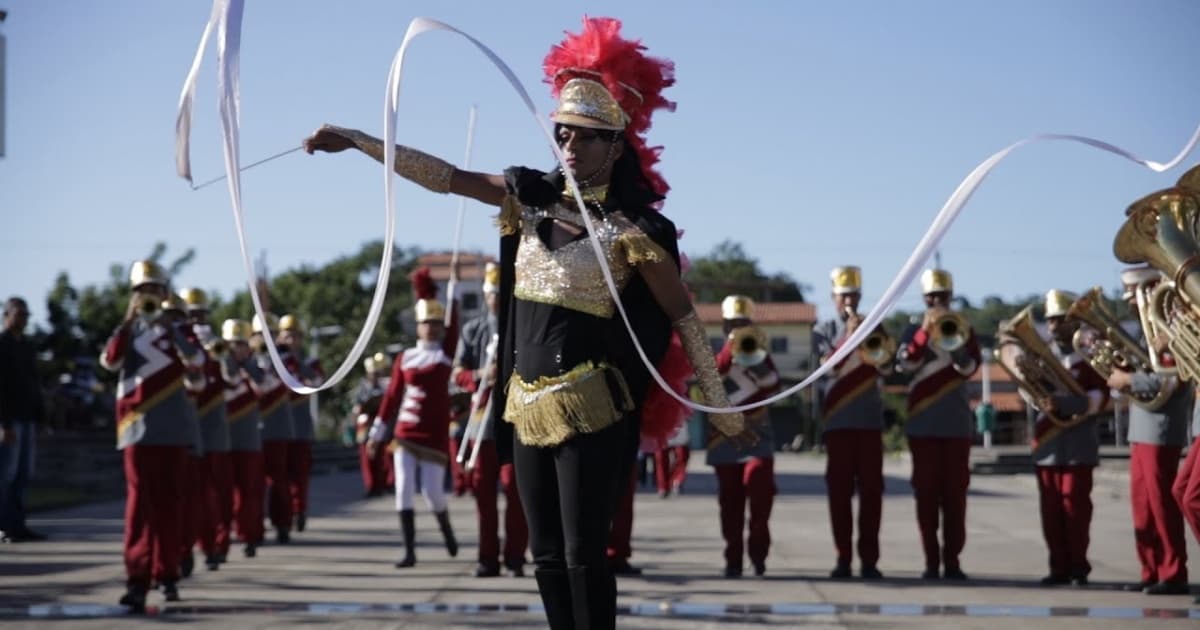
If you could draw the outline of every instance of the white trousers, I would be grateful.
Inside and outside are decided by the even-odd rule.
[[[401,448],[396,448],[393,455],[395,478],[395,501],[397,511],[414,509],[418,472],[421,480],[421,490],[430,509],[435,512],[446,511],[448,502],[444,487],[445,465],[421,460],[411,453]]]

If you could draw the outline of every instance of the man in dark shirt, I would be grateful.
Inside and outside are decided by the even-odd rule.
[[[36,350],[24,333],[29,313],[26,301],[17,297],[10,297],[5,304],[3,312],[3,330],[0,334],[0,539],[4,542],[22,542],[43,540],[45,536],[28,528],[25,521],[24,498],[26,487],[33,474],[34,446],[37,426],[43,419],[43,403],[35,365]]]

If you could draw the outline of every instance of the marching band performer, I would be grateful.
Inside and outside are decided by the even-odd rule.
[[[1107,386],[1129,396],[1153,396],[1167,387],[1174,390],[1159,409],[1149,409],[1134,402],[1129,409],[1128,441],[1130,445],[1130,493],[1137,555],[1141,565],[1141,579],[1126,588],[1156,595],[1186,594],[1188,590],[1187,556],[1183,517],[1172,491],[1183,448],[1187,443],[1188,421],[1192,404],[1192,389],[1179,386],[1176,377],[1155,373],[1114,370]],[[1134,314],[1138,314],[1137,292],[1158,282],[1163,275],[1151,267],[1134,267],[1123,271],[1121,275],[1126,300]],[[1151,331],[1143,331],[1140,341],[1148,352],[1162,352],[1155,345],[1166,340],[1144,339]]]
[[[495,430],[485,419],[486,410],[496,378],[495,371],[499,277],[499,267],[489,261],[485,267],[483,291],[487,309],[483,314],[465,324],[457,351],[453,376],[461,390],[473,393],[476,416],[469,419],[466,435],[472,439],[463,440],[459,447],[465,450],[468,462],[474,448],[478,448],[478,457],[472,469],[465,473],[475,500],[479,532],[479,563],[474,572],[475,577],[490,577],[500,575],[501,565],[513,576],[524,576],[525,552],[528,542],[528,530],[521,504],[512,462],[499,462],[494,436]],[[498,534],[497,488],[502,489],[505,499],[505,539],[502,554]],[[474,446],[474,441],[480,441],[479,447]]]
[[[247,370],[256,364],[253,352],[249,346],[252,330],[250,323],[243,320],[227,319],[222,324],[221,337],[229,349],[223,363],[224,375],[226,379],[224,396],[229,434],[229,456],[232,490],[232,516],[237,535],[243,544],[245,557],[255,557],[257,548],[262,544],[264,534],[263,515],[265,480],[261,435],[259,429],[260,416],[256,391]]]
[[[853,557],[853,519],[852,498],[856,491],[859,498],[859,528],[858,551],[863,579],[881,579],[882,575],[877,566],[880,553],[879,539],[884,483],[882,468],[883,403],[879,385],[880,376],[891,372],[894,344],[877,360],[864,355],[862,348],[843,360],[820,385],[824,443],[827,457],[825,478],[837,561],[830,577],[847,578],[852,576],[851,564]],[[858,308],[861,297],[861,269],[855,266],[835,267],[831,273],[833,303],[837,316],[820,324],[814,331],[812,355],[825,362],[861,324]]]
[[[656,486],[660,497],[665,499],[672,493],[681,494],[687,477],[687,467],[691,452],[690,445],[690,432],[686,421],[679,429],[668,438],[664,446],[654,451],[654,465]]]
[[[380,403],[386,390],[388,379],[383,374],[387,367],[387,357],[382,353],[378,353],[363,360],[365,375],[354,392],[354,404],[352,415],[355,419],[355,440],[359,447],[360,466],[366,498],[380,496],[387,491],[387,469],[384,449],[378,449],[372,452],[367,448],[369,431],[372,421],[377,415]]]
[[[551,628],[614,628],[617,587],[603,557],[613,509],[638,427],[635,411],[651,384],[607,290],[599,262],[588,247],[576,203],[563,174],[514,166],[502,176],[462,171],[430,155],[397,146],[397,173],[436,192],[460,194],[501,207],[500,358],[493,414],[499,448],[511,444],[515,470],[529,526],[539,590]],[[555,136],[596,220],[621,297],[650,360],[656,363],[668,345],[673,321],[710,405],[726,405],[707,339],[679,277],[676,228],[654,209],[668,188],[653,166],[659,157],[643,140],[654,110],[673,107],[660,93],[674,81],[671,63],[645,56],[641,43],[620,38],[618,20],[588,17],[581,35],[571,34],[548,55],[543,66],[557,100]],[[358,131],[325,126],[304,142],[307,150],[335,152],[355,147],[379,160],[391,148]],[[750,442],[741,414],[712,414],[709,418],[722,432]],[[515,428],[515,439],[505,444],[508,429]]]
[[[260,419],[263,463],[268,501],[268,515],[276,533],[276,541],[281,544],[289,543],[292,523],[292,505],[289,486],[288,449],[295,435],[290,406],[288,399],[290,390],[280,379],[267,353],[263,337],[274,333],[278,325],[278,318],[268,313],[266,323],[256,314],[252,320],[252,333],[250,344],[256,351],[254,363],[242,366],[250,377],[249,384],[255,391]]]
[[[288,395],[293,426],[294,439],[288,443],[287,465],[290,502],[296,531],[301,532],[305,530],[308,499],[308,491],[312,465],[312,445],[314,438],[314,419],[311,414],[309,396],[289,390]],[[305,357],[303,348],[304,330],[297,316],[285,313],[279,320],[278,344],[284,365],[292,375],[304,385],[317,386],[324,377],[317,357]]]
[[[457,308],[451,295],[451,324],[444,326],[445,308],[435,299],[437,290],[426,267],[422,267],[412,274],[411,278],[416,298],[415,310],[418,342],[416,347],[404,350],[395,358],[389,383],[368,436],[368,450],[374,454],[390,437],[393,447],[396,504],[406,553],[394,566],[401,569],[415,565],[415,495],[418,468],[421,476],[421,491],[435,516],[450,556],[457,556],[458,544],[449,519],[448,504],[443,483],[449,458],[449,424],[451,415],[449,385],[452,368],[451,357],[458,340]]]
[[[774,441],[767,408],[761,407],[745,415],[746,425],[757,434],[758,442],[750,449],[743,449],[718,432],[708,439],[706,463],[713,466],[718,483],[721,529],[724,540],[725,577],[740,578],[743,571],[743,548],[749,558],[756,576],[763,576],[771,540],[769,520],[777,488],[774,475]],[[726,342],[716,357],[717,370],[724,378],[724,388],[732,405],[752,404],[768,397],[779,388],[779,375],[765,345],[767,341],[753,324],[754,302],[747,296],[729,295],[722,302],[723,329],[727,336]],[[747,528],[749,534],[743,547],[743,533]],[[745,527],[747,506],[749,510],[749,523]]]
[[[1099,436],[1095,418],[1107,403],[1108,393],[1103,377],[1074,349],[1072,339],[1081,323],[1067,314],[1076,296],[1060,290],[1050,290],[1045,297],[1045,319],[1051,339],[1049,348],[1054,358],[1068,371],[1083,393],[1061,392],[1031,401],[1039,412],[1032,438],[1032,448],[1037,477],[1042,531],[1048,550],[1050,573],[1040,581],[1047,586],[1071,583],[1077,586],[1087,585],[1091,567],[1087,559],[1092,511],[1091,494],[1094,468],[1099,464]]]
[[[1173,488],[1173,495],[1196,540],[1200,543],[1200,394],[1194,391],[1195,401],[1193,406],[1191,428],[1192,440],[1185,459],[1178,472]],[[1200,595],[1194,601],[1200,605]]]
[[[202,502],[208,518],[200,526],[197,538],[209,570],[216,570],[226,559],[230,543],[233,514],[232,467],[229,454],[231,445],[224,395],[227,384],[225,357],[228,353],[228,343],[215,334],[210,325],[208,299],[205,291],[195,288],[184,288],[177,293],[183,301],[192,333],[205,350],[203,372],[205,380],[203,388],[193,394],[193,401],[196,407],[201,440],[204,445],[202,477]]]
[[[906,434],[912,460],[912,482],[926,566],[922,579],[938,579],[939,575],[949,580],[966,580],[958,560],[966,538],[966,501],[970,475],[969,458],[974,419],[968,401],[966,381],[977,370],[981,360],[980,348],[974,334],[964,319],[950,310],[954,280],[949,272],[931,268],[921,275],[922,292],[927,309],[922,323],[898,354],[900,368],[912,376],[908,385]],[[940,519],[943,540],[940,549],[937,534]]]
[[[159,322],[162,299],[167,297],[168,278],[165,270],[153,261],[135,261],[130,271],[131,298],[123,321],[108,340],[99,361],[104,368],[119,373],[116,407],[117,421],[117,448],[123,452],[127,494],[125,513],[124,554],[128,588],[119,603],[138,613],[144,611],[146,595],[154,581],[162,586],[167,601],[177,601],[182,529],[181,485],[185,479],[188,449],[195,443],[195,419],[184,391],[185,374],[196,367],[197,351],[176,330]]]

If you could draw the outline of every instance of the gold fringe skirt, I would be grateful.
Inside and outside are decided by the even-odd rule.
[[[604,363],[598,365],[588,361],[559,376],[540,378],[529,384],[514,373],[508,383],[504,419],[514,425],[519,440],[525,445],[546,447],[558,445],[578,433],[593,433],[609,427],[634,408],[627,384],[618,369]]]

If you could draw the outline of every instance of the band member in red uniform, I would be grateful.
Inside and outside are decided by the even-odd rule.
[[[970,475],[969,458],[974,419],[968,400],[966,382],[978,368],[981,358],[978,342],[966,321],[949,309],[953,295],[953,280],[949,272],[932,268],[921,275],[921,284],[927,309],[922,324],[898,353],[900,368],[912,376],[908,386],[906,433],[912,459],[912,479],[925,563],[924,579],[966,580],[958,560],[966,540],[966,501]],[[939,520],[942,524],[943,542],[939,548],[938,536]]]
[[[1045,317],[1050,336],[1050,350],[1085,393],[1060,392],[1051,397],[1032,401],[1039,412],[1032,446],[1037,475],[1043,535],[1049,552],[1049,574],[1040,582],[1044,585],[1074,584],[1080,587],[1087,584],[1091,566],[1087,558],[1092,514],[1091,496],[1093,471],[1099,462],[1099,436],[1094,417],[1106,404],[1108,389],[1103,379],[1073,347],[1072,337],[1079,328],[1079,322],[1066,316],[1076,296],[1057,290],[1050,290],[1045,297]]]
[[[312,443],[314,439],[314,419],[311,413],[309,396],[289,390],[288,396],[293,426],[294,439],[288,443],[288,455],[287,459],[289,492],[296,531],[305,531],[309,482],[312,464]],[[317,357],[305,357],[303,348],[304,332],[299,320],[294,314],[284,314],[279,322],[278,344],[284,364],[292,375],[304,385],[313,386],[318,385],[324,377]]]
[[[1196,400],[1193,407],[1190,430],[1192,438],[1186,457],[1180,467],[1172,491],[1178,505],[1196,540],[1200,543],[1200,395],[1193,391]],[[1200,595],[1193,602],[1200,605]]]
[[[837,557],[831,578],[848,578],[852,576],[851,562],[853,558],[853,520],[852,497],[857,493],[859,498],[858,551],[863,579],[879,579],[883,577],[877,566],[880,554],[879,538],[884,482],[882,468],[883,403],[879,385],[880,376],[890,373],[895,344],[881,338],[879,352],[872,356],[863,345],[836,366],[820,385],[824,444],[827,456],[825,479],[827,488],[831,525]],[[861,270],[854,266],[836,267],[831,273],[833,305],[837,314],[834,318],[820,324],[813,332],[813,356],[825,362],[858,327],[861,321],[858,310],[861,293]],[[891,349],[882,346],[891,343]]]
[[[1172,493],[1183,448],[1187,443],[1188,423],[1193,402],[1191,388],[1180,385],[1176,376],[1156,373],[1115,370],[1108,380],[1108,386],[1130,397],[1129,422],[1127,439],[1130,446],[1130,497],[1137,555],[1141,565],[1140,580],[1126,587],[1153,595],[1188,594],[1187,553],[1184,522],[1179,504]],[[1149,267],[1135,267],[1124,271],[1121,276],[1131,313],[1138,314],[1138,291],[1147,292],[1163,278],[1157,270]],[[1147,352],[1160,352],[1165,364],[1171,355],[1154,348],[1153,340],[1146,340],[1144,329],[1140,341]]]
[[[208,570],[216,570],[226,559],[230,544],[233,514],[232,465],[230,461],[230,435],[224,396],[230,376],[227,372],[228,343],[215,334],[209,322],[209,308],[206,292],[195,288],[186,288],[179,291],[179,296],[183,300],[192,333],[205,350],[203,372],[205,379],[203,388],[191,395],[196,407],[201,440],[204,445],[201,500],[208,518],[200,524],[196,541],[205,555],[205,562]]]
[[[292,524],[292,503],[290,494],[288,458],[289,444],[295,437],[289,398],[290,390],[279,377],[269,357],[262,337],[274,333],[279,322],[274,315],[268,314],[268,324],[264,325],[258,314],[253,317],[251,344],[257,352],[253,363],[242,367],[251,376],[250,385],[254,388],[258,403],[262,441],[263,462],[268,500],[268,514],[272,525],[275,529],[277,543],[284,544],[290,542],[290,532]]]
[[[377,353],[363,361],[365,375],[354,393],[354,405],[352,413],[355,419],[355,440],[359,447],[360,469],[363,480],[365,497],[369,498],[383,495],[387,490],[387,470],[385,449],[376,449],[373,453],[368,450],[368,435],[372,421],[378,413],[380,403],[386,390],[388,379],[384,374],[388,366],[386,356],[382,353]]]
[[[162,586],[167,601],[177,601],[182,539],[182,509],[180,489],[185,478],[188,451],[194,444],[197,427],[184,390],[185,373],[198,367],[198,350],[180,336],[175,328],[160,322],[162,300],[167,296],[168,274],[153,261],[135,261],[130,272],[132,296],[123,321],[107,342],[99,361],[104,368],[120,373],[116,396],[117,447],[123,454],[127,493],[125,515],[124,554],[128,589],[119,602],[134,611],[143,611],[147,592],[155,581]]]
[[[230,439],[230,454],[233,520],[238,537],[244,545],[244,556],[254,558],[258,546],[262,544],[264,534],[263,515],[265,480],[257,396],[248,370],[256,367],[256,362],[248,341],[252,334],[251,324],[243,320],[227,319],[222,324],[222,338],[228,345],[228,353],[224,360],[226,387],[224,395]]]
[[[498,333],[496,315],[499,268],[490,261],[485,267],[483,290],[487,311],[464,325],[455,361],[453,376],[458,386],[464,391],[472,393],[472,405],[476,410],[475,416],[470,418],[461,448],[465,449],[465,462],[469,463],[476,439],[480,440],[478,457],[471,469],[465,473],[476,504],[479,533],[479,562],[474,573],[476,577],[498,576],[502,565],[513,576],[524,576],[525,553],[528,543],[528,532],[511,462],[499,463],[494,436],[494,427],[486,420],[491,391],[495,385],[495,358]],[[499,538],[498,488],[502,489],[505,499],[504,533],[505,537],[502,554]]]
[[[718,494],[722,535],[725,541],[725,577],[740,578],[743,572],[743,533],[748,529],[745,550],[757,576],[764,575],[771,537],[768,523],[777,489],[773,469],[774,440],[767,407],[761,407],[745,414],[746,426],[757,434],[759,441],[752,447],[744,450],[716,431],[709,439],[706,462],[714,468],[718,483]],[[721,304],[724,331],[729,336],[716,358],[717,371],[724,377],[725,389],[732,405],[755,403],[768,397],[779,387],[779,374],[767,351],[765,335],[753,323],[754,302],[747,296],[730,295]],[[744,527],[748,505],[749,511],[748,528]]]
[[[368,437],[368,449],[373,452],[380,448],[388,437],[392,437],[396,502],[405,548],[404,556],[395,565],[398,569],[415,565],[415,526],[414,511],[418,469],[422,480],[421,491],[436,518],[449,554],[456,557],[458,545],[451,525],[443,482],[449,458],[449,428],[450,416],[449,385],[452,369],[452,356],[458,340],[457,308],[451,303],[451,325],[444,326],[445,309],[435,298],[436,290],[428,268],[420,268],[411,277],[416,296],[417,346],[404,351],[395,359],[389,384]]]

